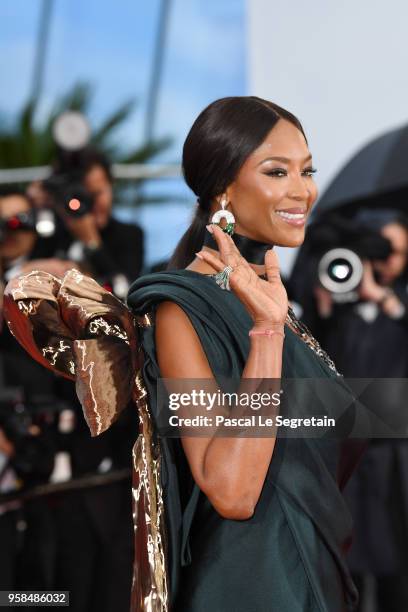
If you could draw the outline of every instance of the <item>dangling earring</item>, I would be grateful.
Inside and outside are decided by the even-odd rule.
[[[229,211],[225,209],[228,203],[228,199],[225,193],[220,200],[221,210],[216,211],[212,217],[211,223],[216,224],[220,227],[223,231],[231,236],[234,232],[235,222],[235,218],[233,214]],[[226,225],[223,229],[220,224],[221,219],[226,219]]]

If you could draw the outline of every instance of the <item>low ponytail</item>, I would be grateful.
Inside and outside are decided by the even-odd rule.
[[[179,269],[184,268],[189,265],[194,258],[196,252],[200,250],[204,241],[206,230],[206,226],[209,222],[209,209],[206,210],[198,204],[195,214],[189,227],[183,235],[176,247],[167,266],[167,269]]]

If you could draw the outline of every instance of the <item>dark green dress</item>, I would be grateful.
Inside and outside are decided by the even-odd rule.
[[[344,559],[351,542],[352,520],[341,491],[359,458],[363,445],[336,439],[283,438],[278,436],[262,492],[253,516],[246,520],[229,520],[220,516],[193,480],[179,438],[160,438],[163,465],[162,478],[169,544],[170,589],[172,610],[178,612],[327,612],[353,611],[359,597]],[[145,275],[137,280],[129,290],[128,305],[139,315],[149,312],[153,315],[159,301],[170,300],[182,307],[196,329],[216,379],[224,377],[240,379],[249,351],[248,332],[253,323],[243,305],[233,293],[221,290],[212,277],[188,270],[178,270]],[[346,385],[298,335],[286,325],[282,378],[336,378],[333,393],[343,395],[349,392]],[[156,380],[160,375],[156,357],[153,325],[143,330],[141,340],[145,356],[143,374],[149,396],[149,403],[154,419],[157,408]]]

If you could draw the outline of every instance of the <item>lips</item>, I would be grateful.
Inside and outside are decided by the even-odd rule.
[[[292,207],[294,208],[280,209],[277,211],[275,212],[284,212],[296,214],[304,214],[308,211],[307,210],[306,208],[298,207]]]
[[[307,210],[299,207],[294,208],[282,209],[274,212],[285,222],[298,227],[305,225]]]

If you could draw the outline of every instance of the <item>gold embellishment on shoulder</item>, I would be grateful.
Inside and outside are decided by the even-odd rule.
[[[92,320],[89,324],[88,329],[89,333],[96,335],[101,331],[108,336],[114,336],[119,338],[123,340],[129,345],[129,341],[127,333],[117,324],[109,324],[103,317],[99,317]]]
[[[34,278],[34,283],[40,286],[44,284],[44,279],[40,270],[34,270],[29,273],[25,275],[20,276],[11,280],[16,283],[18,284],[12,289],[11,294],[14,301],[21,299],[27,299],[28,297],[26,290],[26,288],[32,284]],[[58,283],[60,282],[58,278],[51,274],[47,274],[47,281],[49,278]]]
[[[138,371],[135,378],[135,393],[137,390],[136,398],[137,400],[141,399],[147,395],[147,390],[146,390],[142,376],[141,370],[138,370]]]
[[[152,325],[152,317],[151,313],[146,313],[143,315],[135,316],[135,320],[137,325],[139,328],[143,328],[148,327]]]
[[[71,350],[71,345],[67,344],[62,340],[60,340],[58,346],[52,347],[54,346],[47,346],[42,348],[42,354],[52,366],[56,366],[57,359],[61,354]],[[75,371],[71,373],[75,374]]]
[[[150,326],[152,325],[152,321],[150,313],[146,313],[143,317],[145,326]]]
[[[88,414],[88,419],[90,413],[94,414],[96,427],[96,435],[99,435],[103,431],[104,425],[104,420],[107,416],[100,411],[98,396],[94,389],[94,383],[96,383],[94,374],[95,368],[95,361],[89,358],[87,354],[87,346],[85,341],[81,340],[74,340],[75,344],[78,350],[77,357],[78,370],[82,373],[86,372],[88,376],[87,385],[87,389],[89,393],[87,401],[82,404],[84,409]],[[113,422],[113,415],[110,415],[110,422]]]
[[[38,299],[27,300],[23,300],[21,299],[17,302],[18,308],[25,316],[33,315],[36,314],[39,301]]]
[[[153,426],[147,399],[147,392],[140,370],[135,377],[134,395],[138,408],[140,433],[133,449],[133,515],[135,531],[135,548],[138,552],[137,563],[134,567],[131,600],[131,610],[138,610],[146,612],[169,612],[169,592],[167,558],[167,550],[168,546],[164,514],[165,510],[161,480],[161,456],[160,441],[155,442],[153,435]]]

